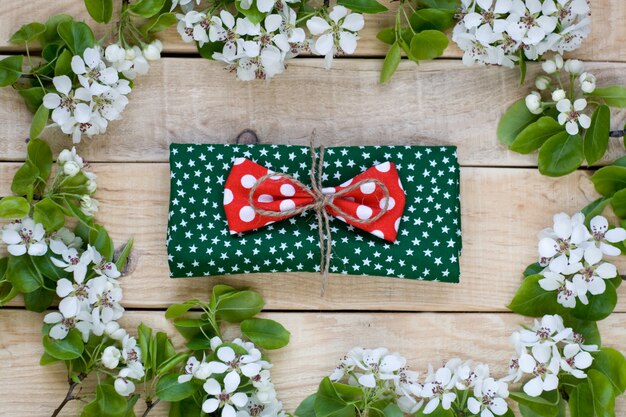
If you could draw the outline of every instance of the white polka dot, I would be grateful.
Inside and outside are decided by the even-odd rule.
[[[270,203],[274,201],[274,199],[271,195],[265,194],[263,194],[258,197],[258,202],[261,203]]]
[[[394,226],[395,230],[397,231],[399,230],[399,226],[401,218],[400,217],[395,221]]]
[[[404,188],[400,179],[398,179],[398,184],[400,188],[400,189],[404,190]]]
[[[280,191],[283,196],[285,196],[289,197],[294,196],[296,191],[294,187],[290,184],[284,184],[280,186]]]
[[[225,187],[223,199],[223,204],[226,205],[227,205],[233,201],[233,194],[231,190]]]
[[[245,158],[239,157],[240,158],[235,158],[233,162],[234,165],[238,165],[242,164],[245,160]]]
[[[364,194],[369,194],[373,193],[376,189],[376,184],[372,182],[368,182],[363,184],[360,186],[360,191]]]
[[[387,210],[392,210],[395,205],[395,200],[391,197],[390,196],[388,205]],[[380,208],[383,209],[385,208],[386,200],[387,200],[384,196],[380,201]]]
[[[373,212],[371,208],[367,206],[363,205],[361,205],[357,208],[356,213],[358,218],[364,220],[364,219],[368,219],[372,216]]]
[[[283,178],[282,176],[278,175],[273,175],[275,176],[271,176],[270,179],[273,180],[279,180]]]
[[[327,195],[336,193],[336,189],[333,187],[326,187],[321,189],[322,193],[323,194]]]
[[[245,174],[241,179],[241,183],[244,188],[249,189],[253,187],[257,180],[255,177],[249,174]]]
[[[389,171],[391,167],[389,162],[385,162],[383,163],[375,166],[375,168],[380,172],[387,172]]]
[[[375,230],[370,233],[382,239],[384,239],[384,233],[382,231],[378,230]]]
[[[339,186],[343,187],[346,187],[350,185],[352,183],[353,179],[350,179],[346,181]]]
[[[287,211],[292,210],[296,207],[294,201],[290,199],[287,199],[280,202],[280,211]]]
[[[253,221],[256,215],[256,214],[254,210],[251,206],[245,206],[240,209],[239,215],[240,219],[244,222],[249,222]]]

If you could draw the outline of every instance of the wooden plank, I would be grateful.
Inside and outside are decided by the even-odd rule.
[[[106,135],[84,140],[78,149],[90,161],[167,161],[169,142],[201,143],[230,143],[245,128],[254,129],[263,143],[308,144],[311,131],[317,129],[317,140],[327,146],[337,145],[391,144],[458,145],[461,165],[536,166],[536,155],[520,155],[509,151],[497,141],[495,132],[500,116],[510,104],[528,93],[525,88],[517,88],[518,72],[499,68],[468,68],[455,61],[440,61],[422,64],[419,68],[407,62],[401,64],[393,83],[382,85],[378,84],[381,60],[362,60],[338,61],[334,71],[325,71],[319,59],[298,60],[283,76],[267,82],[239,82],[218,63],[195,59],[168,58],[155,65],[149,76],[139,81],[121,121],[112,122]],[[15,91],[0,88],[0,160],[23,160],[25,149],[23,139],[27,136],[32,117]],[[626,64],[605,63],[589,65],[589,69],[599,76],[599,85],[626,84]],[[71,141],[55,127],[44,134],[57,150],[71,145]],[[623,141],[614,139],[606,160],[614,160],[624,152]],[[614,128],[622,128],[626,120],[626,111],[620,111],[612,120]],[[538,66],[532,66],[528,79],[535,74]]]
[[[504,376],[509,359],[515,354],[508,341],[508,336],[522,324],[530,324],[531,320],[510,314],[394,314],[374,313],[352,314],[314,314],[272,313],[265,316],[279,321],[292,332],[291,345],[269,355],[273,363],[272,378],[277,387],[277,391],[287,410],[292,412],[303,398],[314,392],[320,380],[334,369],[339,358],[354,346],[375,347],[383,345],[406,356],[412,369],[424,374],[430,362],[435,366],[450,358],[458,357],[475,360],[488,363],[494,375]],[[40,337],[41,316],[17,310],[0,312],[0,359],[3,364],[5,378],[9,381],[0,392],[0,414],[15,417],[48,417],[64,396],[67,388],[65,368],[58,365],[43,368],[39,366],[38,359],[42,352]],[[615,314],[600,323],[604,345],[625,350],[626,330],[622,324],[626,318],[625,314]],[[129,329],[142,322],[168,332],[171,336],[177,333],[163,317],[163,312],[126,312],[124,324]],[[167,415],[167,406],[163,403],[149,415],[155,417]],[[616,415],[626,414],[626,401],[622,397],[617,402]],[[76,415],[75,403],[64,412],[64,416]],[[176,337],[176,344],[181,345],[180,337]]]
[[[605,61],[624,61],[626,56],[626,4],[620,0],[594,0],[592,7],[592,32],[581,48],[573,53],[578,59]],[[42,0],[27,2],[16,0],[6,0],[0,3],[0,51],[16,51],[21,48],[7,42],[11,34],[21,25],[35,20],[44,21],[51,15],[65,13],[80,18],[86,19],[89,23],[93,23],[87,14],[82,2],[78,0],[57,0],[53,2]],[[357,52],[357,56],[384,56],[388,47],[376,39],[376,35],[381,29],[393,26],[398,3],[388,0],[383,1],[389,8],[390,12],[374,15],[366,15],[366,25],[360,36]],[[183,43],[175,28],[171,28],[161,35],[165,42],[166,53],[176,53],[195,54],[196,50],[193,44]],[[462,53],[452,42],[444,57],[460,57]],[[107,30],[103,24],[97,27],[97,34],[101,36]]]
[[[330,276],[325,298],[319,296],[320,278],[317,274],[301,273],[260,274],[214,278],[193,278],[169,279],[165,243],[169,183],[168,166],[164,164],[94,164],[100,184],[96,197],[102,202],[98,220],[106,226],[119,245],[132,235],[135,240],[136,268],[133,274],[123,280],[126,307],[163,308],[174,302],[189,298],[207,296],[213,284],[220,283],[252,287],[264,295],[269,309],[281,309],[450,311],[503,311],[518,287],[523,268],[536,260],[537,232],[551,224],[552,215],[560,211],[574,212],[596,197],[586,172],[578,172],[558,180],[548,179],[529,169],[505,169],[463,168],[461,175],[463,254],[461,258],[461,284],[419,282],[399,279],[335,275]],[[9,180],[18,164],[0,164],[1,196],[9,193]],[[621,300],[617,310],[626,311],[626,285],[619,289]],[[620,262],[621,267],[626,267],[626,262]]]

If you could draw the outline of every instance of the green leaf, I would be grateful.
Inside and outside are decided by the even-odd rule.
[[[401,49],[398,43],[394,43],[390,48],[385,58],[382,69],[380,77],[380,82],[383,83],[387,82],[392,77],[396,70],[401,60]]]
[[[389,45],[393,45],[395,43],[396,39],[395,30],[392,26],[388,28],[383,29],[377,33],[377,39]]]
[[[180,304],[173,304],[168,307],[165,313],[165,318],[170,320],[173,319],[178,318],[184,315],[192,308],[196,305],[196,302],[190,301]]]
[[[588,381],[593,397],[593,408],[597,417],[611,417],[615,416],[615,397],[611,383],[606,376],[597,370],[592,369],[587,372]]]
[[[82,354],[84,350],[84,344],[80,332],[76,329],[71,329],[64,339],[56,340],[47,335],[43,336],[43,341],[42,339],[44,349],[47,354],[59,360],[70,360],[79,358]]]
[[[46,92],[43,88],[39,87],[30,87],[32,88],[22,89],[18,90],[18,94],[24,99],[26,106],[30,112],[34,114],[39,108],[43,102],[43,98]]]
[[[414,14],[410,16],[409,21],[411,26],[417,33],[425,30],[431,30],[444,31],[455,25],[454,12],[446,9],[424,8],[426,9],[418,9]]]
[[[383,409],[383,413],[384,417],[404,417],[404,413],[403,412],[396,404],[390,403]]]
[[[588,296],[589,302],[587,305],[577,302],[576,306],[572,311],[572,313],[575,317],[583,320],[596,321],[602,320],[609,316],[614,310],[617,303],[617,293],[614,285],[609,280],[605,280],[606,285],[606,289],[604,293],[596,295],[591,294]]]
[[[180,319],[174,319],[174,325],[177,330],[185,339],[190,340],[200,336],[203,332],[210,336],[214,336],[214,331],[210,323],[206,321],[199,319],[190,319],[186,318]]]
[[[543,392],[541,396],[536,397],[532,397],[523,392],[510,392],[510,398],[520,404],[520,411],[524,406],[528,411],[526,414],[522,411],[522,415],[527,416],[556,417],[559,411],[559,395],[557,391]]]
[[[556,291],[544,291],[537,282],[545,277],[541,275],[532,275],[524,279],[508,307],[512,311],[521,315],[532,317],[539,317],[548,314],[563,314],[564,309],[557,301],[557,296]]]
[[[615,395],[622,395],[626,390],[626,360],[621,352],[611,348],[603,347],[600,351],[594,354],[594,359],[591,368],[597,370],[606,376],[613,387]]]
[[[33,218],[35,222],[43,224],[44,227],[47,232],[53,232],[64,226],[65,222],[65,214],[59,205],[58,205],[48,197],[46,197],[37,203],[34,207],[34,211]]]
[[[95,43],[95,37],[90,27],[85,22],[69,21],[64,21],[58,25],[58,32],[60,36],[74,55],[80,55],[82,56],[85,49],[94,47]]]
[[[597,88],[594,91],[590,96],[602,98],[608,106],[622,108],[626,107],[626,86],[612,86]]]
[[[171,402],[180,401],[191,396],[197,391],[197,387],[192,380],[184,383],[178,383],[178,374],[169,374],[159,379],[156,389],[156,397],[162,400]]]
[[[215,309],[220,298],[224,296],[238,291],[233,287],[228,285],[220,284],[216,284],[212,289],[210,301],[210,305],[211,309]],[[190,300],[195,302],[197,300]]]
[[[441,56],[448,45],[448,39],[445,34],[437,30],[425,30],[414,35],[411,41],[410,46],[411,55],[418,60],[430,60],[435,58]]]
[[[28,160],[36,166],[38,170],[40,179],[39,180],[40,183],[38,188],[45,188],[45,183],[49,178],[52,168],[53,158],[50,146],[43,140],[36,138],[29,141],[27,154],[28,156]]]
[[[85,406],[81,414],[81,417],[126,417],[128,408],[126,398],[117,393],[114,387],[108,384],[99,384],[96,388],[96,398],[90,403]]]
[[[606,201],[611,203],[614,213],[620,218],[626,218],[626,188],[616,192],[610,199],[606,199]]]
[[[45,32],[46,28],[44,24],[37,22],[33,22],[22,26],[18,31],[13,34],[9,40],[9,42],[16,44],[31,42],[37,38]]]
[[[388,8],[382,4],[375,0],[338,0],[337,4],[345,7],[355,12],[359,13],[374,14],[384,12],[388,10]]]
[[[54,71],[56,76],[71,74],[71,61],[73,56],[69,49],[63,49],[63,50],[58,57],[56,62]]]
[[[89,243],[96,248],[96,249],[107,261],[111,261],[113,257],[114,251],[114,245],[108,233],[104,227],[100,225],[96,224],[90,233]]]
[[[598,170],[591,178],[597,192],[605,197],[609,197],[618,191],[626,187],[626,167],[618,166],[607,166]]]
[[[71,16],[64,14],[60,14],[49,17],[45,24],[46,30],[42,37],[42,44],[46,44],[55,43],[61,41],[58,31],[58,26],[60,23],[73,20]]]
[[[119,271],[123,271],[126,266],[128,258],[129,257],[132,250],[134,244],[134,240],[133,239],[129,239],[122,250],[117,257],[116,261],[115,259],[115,264],[118,270]]]
[[[253,319],[244,320],[240,326],[242,333],[248,337],[253,343],[262,348],[270,350],[273,349],[279,349],[285,346],[289,343],[290,333],[279,323],[273,320],[257,318],[251,318]]]
[[[608,147],[610,128],[610,109],[605,104],[597,107],[593,114],[590,126],[586,131],[584,139],[584,153],[588,164],[591,165],[600,160],[604,155]]]
[[[584,160],[583,145],[583,141],[580,135],[569,135],[566,131],[555,135],[548,139],[539,151],[539,156],[538,161],[539,171],[544,175],[554,177],[562,176],[572,172],[580,166]]]
[[[147,22],[145,26],[146,33],[154,33],[162,31],[166,29],[174,24],[178,21],[176,17],[175,13],[171,13],[167,12],[169,13],[164,13],[154,17],[151,21]]]
[[[55,296],[55,292],[48,290],[44,288],[40,288],[30,293],[23,294],[26,310],[30,311],[39,312],[39,313],[43,312],[50,307]]]
[[[559,133],[564,132],[564,127],[559,124],[556,120],[548,116],[544,116],[529,125],[520,132],[511,145],[511,150],[523,154],[527,154],[538,149],[550,138]]]
[[[11,196],[7,196],[0,200],[0,218],[7,219],[21,219],[29,214],[30,210],[30,206],[27,200],[22,197]]]
[[[29,200],[32,196],[34,188],[39,176],[39,169],[28,159],[17,171],[13,179],[11,189],[15,194],[28,196]]]
[[[35,114],[30,128],[30,138],[33,139],[37,138],[43,131],[47,124],[49,117],[50,110],[48,109],[42,104],[38,109]]]
[[[31,261],[39,272],[45,277],[55,282],[62,278],[69,276],[67,272],[53,264],[51,260],[51,256],[47,254],[45,256],[41,256],[31,257]]]
[[[0,87],[8,86],[14,84],[19,78],[22,74],[23,55],[17,55],[15,56],[10,56],[0,61]]]
[[[321,381],[315,400],[314,407],[316,417],[352,417],[356,416],[356,408],[354,404],[348,403],[338,394],[329,378],[327,377]],[[360,391],[362,391],[356,387],[352,387]]]
[[[231,323],[237,323],[253,317],[261,311],[264,305],[264,299],[256,292],[248,290],[233,292],[220,297],[217,304],[216,317]]]
[[[203,415],[201,407],[201,402],[199,405],[194,398],[189,398],[182,401],[170,403],[170,408],[169,412],[168,417],[188,417],[199,416]]]
[[[497,130],[497,135],[500,142],[509,147],[511,146],[519,134],[529,125],[537,120],[540,116],[531,113],[526,106],[524,98],[514,103],[509,107],[500,120]]]
[[[206,59],[213,60],[213,54],[216,52],[220,52],[223,50],[224,44],[223,42],[207,42],[201,47],[197,43],[197,48],[200,56]]]
[[[57,359],[51,356],[44,352],[41,357],[40,360],[39,365],[41,366],[45,366],[59,362],[59,359]]]
[[[528,276],[539,274],[544,268],[538,263],[533,263],[526,267],[526,268],[523,273],[524,278],[525,277],[530,277]]]
[[[7,279],[11,282],[14,287],[22,293],[29,293],[38,289],[43,286],[43,278],[34,266],[29,255],[24,255],[20,256],[11,256],[9,259],[6,274]]]
[[[444,9],[456,12],[460,8],[460,4],[459,0],[418,0],[418,3],[422,6],[429,8],[440,9]]]
[[[316,417],[314,405],[316,400],[317,394],[312,394],[302,401],[299,406],[295,409],[294,415],[298,417]]]
[[[157,371],[157,375],[162,375],[168,372],[181,363],[187,360],[189,356],[186,352],[180,352],[164,361],[158,366]]]
[[[84,0],[85,5],[87,10],[89,14],[96,22],[101,23],[107,23],[111,20],[113,9],[113,0]]]
[[[130,11],[134,14],[145,18],[149,18],[155,15],[162,9],[164,4],[165,4],[166,0],[140,0],[131,4]]]
[[[244,9],[241,5],[241,0],[235,0],[235,6],[238,11],[250,20],[253,24],[257,24],[261,22],[265,18],[266,14],[259,11],[256,4],[256,0],[252,1],[250,6],[248,9]]]
[[[593,401],[593,395],[590,387],[588,383],[583,383],[576,386],[571,393],[569,402],[570,416],[573,417],[592,417],[594,412]]]

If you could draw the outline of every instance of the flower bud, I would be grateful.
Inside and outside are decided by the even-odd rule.
[[[538,90],[545,90],[550,86],[551,82],[551,81],[550,77],[543,75],[536,78],[535,83],[536,86]]]
[[[542,63],[542,69],[548,74],[552,74],[556,72],[557,71],[557,67],[554,61],[551,60],[547,60]]]
[[[534,114],[538,114],[542,113],[543,109],[542,108],[541,97],[539,93],[537,92],[533,92],[527,96],[525,100],[526,105],[529,111]]]
[[[143,50],[143,54],[146,59],[151,60],[156,60],[160,59],[160,52],[157,46],[153,44],[148,44]]]
[[[63,166],[63,170],[65,175],[69,177],[73,177],[79,173],[81,169],[79,165],[75,162],[75,161],[71,160],[66,162]]]
[[[123,396],[128,396],[134,392],[135,390],[135,386],[133,382],[132,381],[121,378],[117,378],[114,383],[114,387],[117,393]]]
[[[556,102],[557,102],[566,98],[566,94],[564,90],[562,89],[558,89],[552,92],[552,100]]]
[[[92,216],[98,211],[98,201],[94,199],[87,195],[85,195],[81,197],[81,211],[86,215],[91,217]]]
[[[136,51],[133,49],[135,48],[129,48],[125,50],[126,59],[129,60],[134,60],[136,57]]]
[[[65,149],[60,152],[60,153],[57,159],[57,161],[61,166],[65,164],[68,161],[73,159],[72,153],[69,149]]]
[[[160,39],[156,39],[151,43],[156,46],[160,53],[161,52],[163,51],[163,44]]]
[[[564,61],[562,55],[558,54],[553,57],[553,60],[558,70],[562,69],[564,65]]]
[[[105,367],[109,369],[114,369],[118,366],[121,356],[121,351],[114,346],[109,346],[104,349],[102,356],[102,362]]]
[[[110,44],[105,50],[105,59],[112,63],[124,60],[126,57],[126,51],[117,44]]]
[[[591,93],[595,90],[596,86],[596,77],[592,74],[585,72],[580,76],[581,90],[585,93]]]
[[[579,60],[573,59],[567,61],[564,66],[564,69],[568,72],[573,75],[577,75],[583,73],[584,71],[584,63]]]

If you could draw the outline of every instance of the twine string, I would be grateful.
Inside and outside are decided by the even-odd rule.
[[[311,187],[307,186],[292,176],[284,173],[269,173],[258,179],[254,184],[249,193],[249,204],[255,212],[263,216],[282,218],[292,217],[312,209],[317,215],[320,249],[320,271],[322,279],[321,297],[325,292],[332,253],[332,242],[329,209],[333,211],[344,218],[354,223],[365,224],[371,224],[379,220],[388,211],[390,193],[384,183],[377,179],[363,179],[339,191],[331,193],[324,193],[322,183],[324,155],[324,147],[320,145],[318,157],[311,141],[310,149],[312,162],[310,176]],[[283,178],[293,183],[308,193],[313,200],[311,203],[283,211],[266,210],[258,206],[254,200],[255,193],[260,185],[269,179],[278,179],[277,177]],[[374,216],[367,219],[361,219],[345,212],[334,203],[335,199],[343,196],[369,183],[376,184],[383,192],[385,203],[380,212]],[[326,244],[324,241],[326,235]]]

